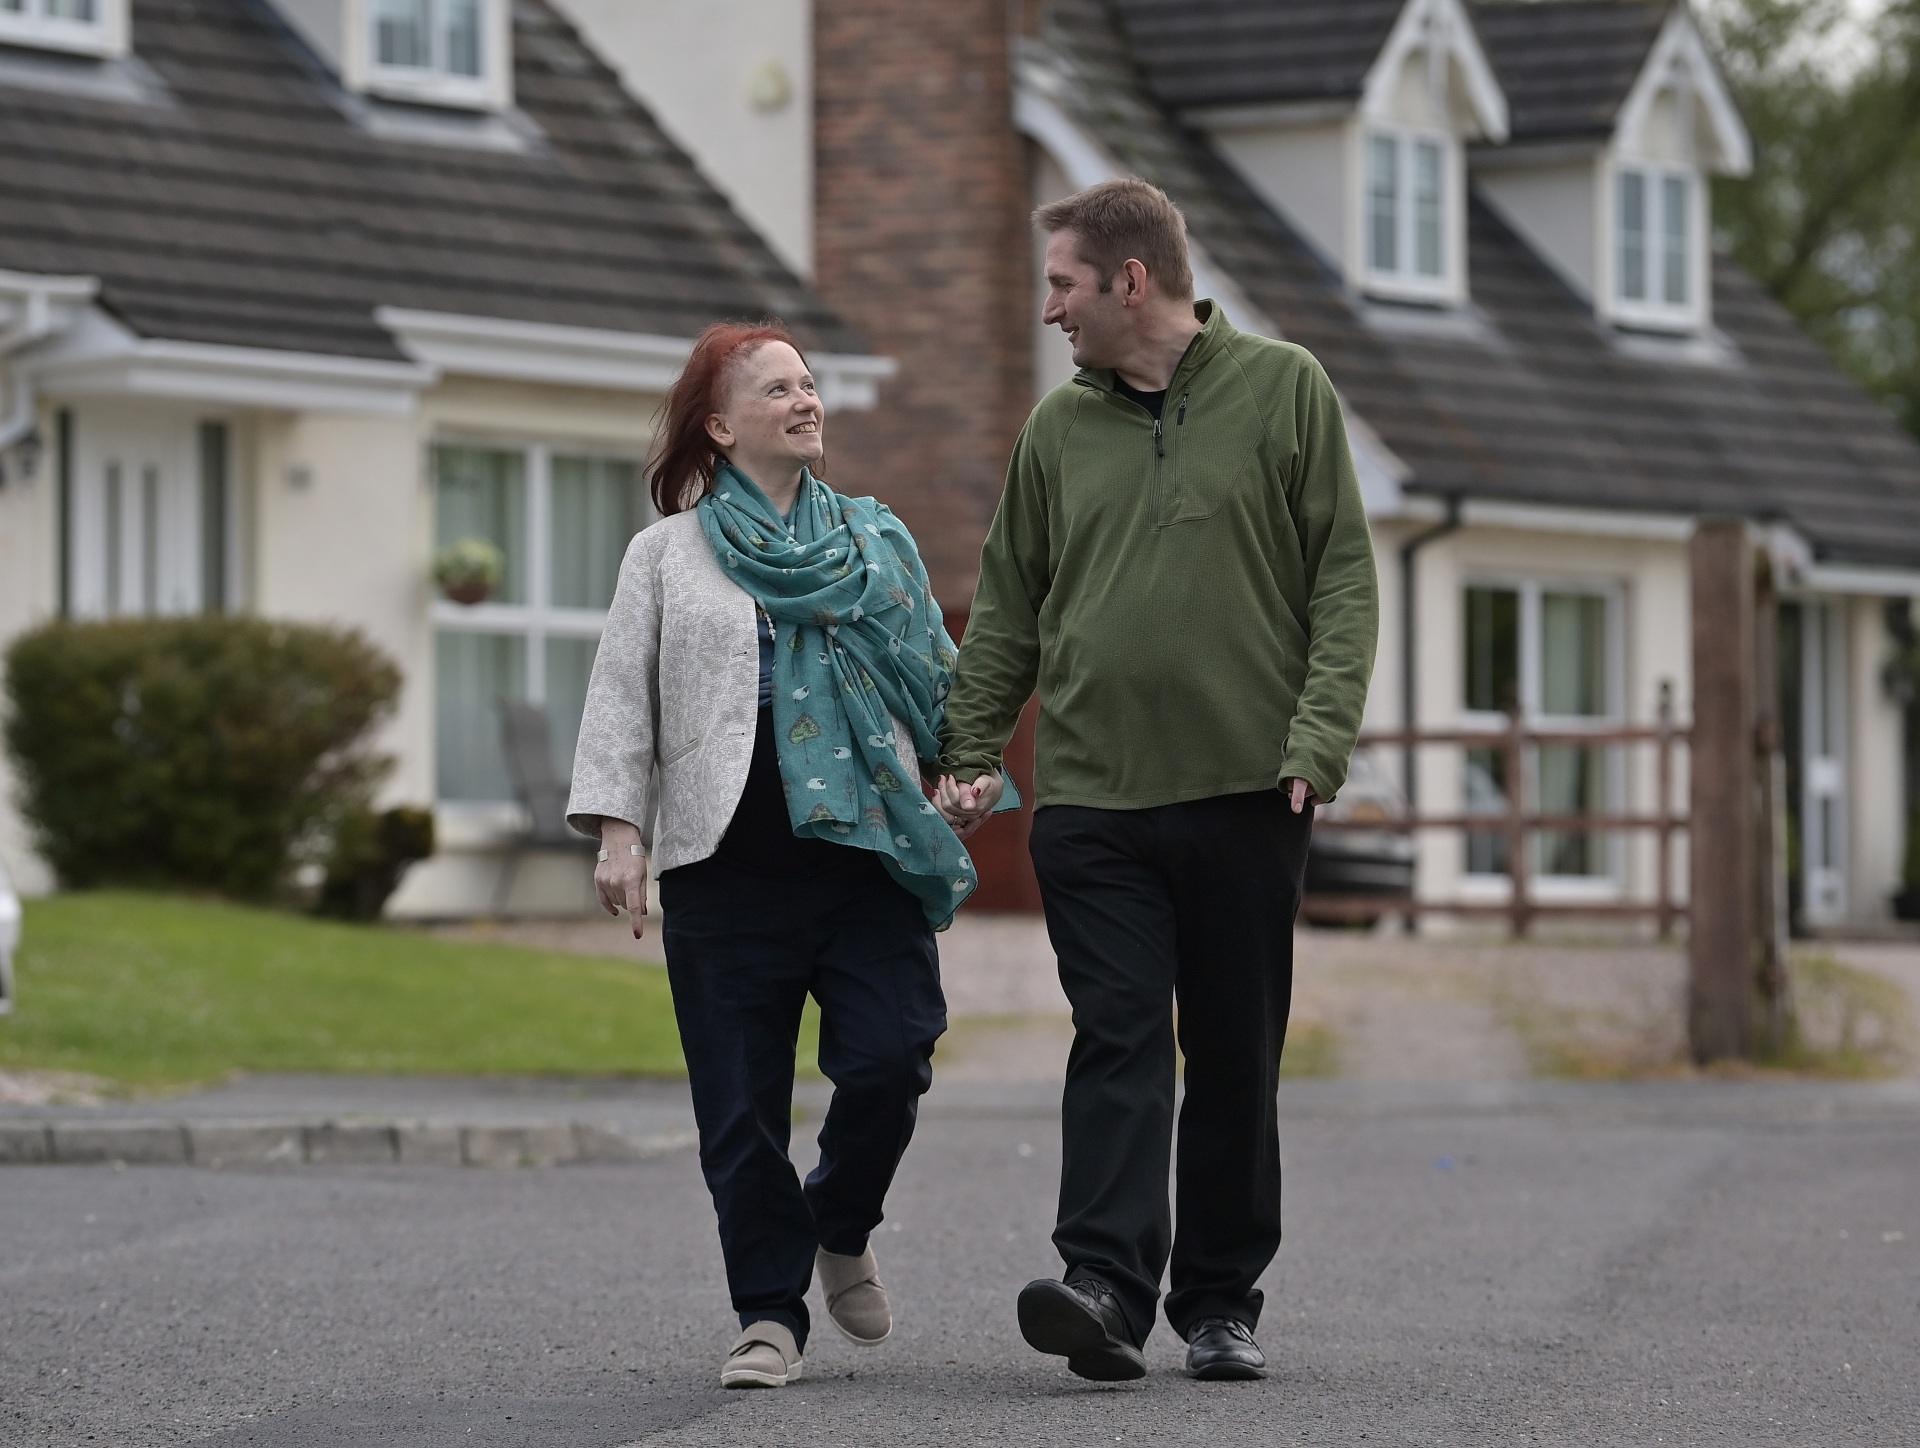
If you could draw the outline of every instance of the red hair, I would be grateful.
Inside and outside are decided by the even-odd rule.
[[[756,324],[720,322],[709,325],[697,336],[684,370],[668,390],[663,408],[663,420],[647,465],[654,504],[662,518],[688,509],[706,495],[724,458],[705,429],[708,417],[721,410],[722,395],[729,370],[763,344],[783,341],[799,353],[801,348],[784,324],[772,319]]]

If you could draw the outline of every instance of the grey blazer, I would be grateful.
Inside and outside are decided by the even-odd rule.
[[[591,675],[576,751],[567,820],[574,829],[597,839],[602,815],[630,822],[640,830],[656,874],[713,855],[741,799],[751,762],[757,714],[758,647],[754,601],[721,568],[694,512],[688,511],[657,522],[633,537],[626,553]],[[921,777],[911,732],[894,720],[898,754],[909,779]]]

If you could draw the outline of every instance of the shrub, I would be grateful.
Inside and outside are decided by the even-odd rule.
[[[393,664],[355,631],[208,615],[194,618],[52,623],[16,638],[6,654],[7,744],[20,779],[20,804],[43,855],[66,887],[140,883],[205,889],[243,899],[269,898],[283,884],[296,855],[367,798],[392,761],[366,752],[363,736],[393,710],[401,679]]]
[[[399,807],[380,812],[362,807],[349,810],[334,825],[324,880],[315,906],[316,913],[344,919],[369,921],[377,919],[410,864],[432,855],[435,842],[434,818],[430,809]]]

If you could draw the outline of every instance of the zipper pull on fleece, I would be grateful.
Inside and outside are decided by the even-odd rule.
[[[1156,457],[1164,457],[1162,418],[1155,417],[1153,423],[1153,435]]]
[[[1190,394],[1185,394],[1181,399],[1177,411],[1176,426],[1183,426]]]

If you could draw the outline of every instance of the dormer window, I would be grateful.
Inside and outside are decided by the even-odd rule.
[[[494,107],[504,103],[504,17],[506,0],[368,0],[366,14],[370,30],[366,89],[393,99],[470,108]]]
[[[469,78],[481,76],[480,0],[374,0],[375,62],[382,69]]]
[[[101,56],[121,55],[126,50],[127,0],[0,0],[0,45],[11,45]]]
[[[1703,291],[1700,207],[1702,192],[1697,178],[1689,169],[1658,165],[1622,164],[1616,168],[1614,232],[1615,280],[1614,315],[1621,322],[1664,329],[1693,329],[1703,321],[1700,298]]]
[[[1376,131],[1368,136],[1366,240],[1367,273],[1373,290],[1439,296],[1448,291],[1447,246],[1450,166],[1447,141],[1440,136]]]

